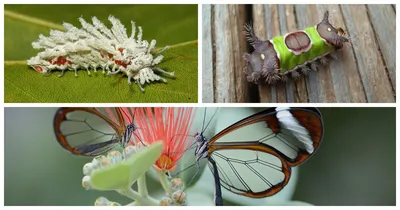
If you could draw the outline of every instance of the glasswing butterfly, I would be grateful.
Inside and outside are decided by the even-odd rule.
[[[221,185],[227,190],[240,195],[255,198],[261,198],[271,196],[277,193],[281,190],[288,184],[291,174],[291,167],[297,166],[309,159],[315,152],[321,143],[323,136],[323,125],[322,116],[318,109],[314,108],[285,108],[280,107],[267,109],[240,120],[224,129],[209,139],[203,135],[205,130],[210,122],[204,127],[204,119],[201,132],[195,135],[196,149],[195,148],[196,163],[190,166],[197,165],[199,170],[199,160],[203,159],[207,159],[211,170],[214,176],[215,186],[215,205],[223,205],[222,197]],[[210,121],[214,118],[214,114]]]
[[[94,108],[71,107],[67,108],[59,108],[56,113],[53,121],[54,129],[58,143],[65,149],[76,155],[85,156],[95,156],[106,153],[118,146],[126,147],[135,131],[138,127],[133,122],[134,108]]]

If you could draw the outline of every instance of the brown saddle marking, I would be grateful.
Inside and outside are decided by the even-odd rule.
[[[307,33],[303,31],[299,31],[295,32],[289,33],[285,36],[284,40],[286,45],[288,49],[295,53],[297,55],[301,54],[302,52],[307,51],[310,49],[311,45],[311,41]]]

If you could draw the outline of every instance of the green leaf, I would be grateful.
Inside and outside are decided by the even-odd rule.
[[[5,102],[52,102],[71,103],[111,102],[115,103],[124,102],[160,103],[164,102],[175,103],[179,102],[192,103],[197,102],[198,66],[197,55],[198,51],[197,40],[197,5],[5,5]],[[48,36],[50,29],[62,30],[62,22],[68,22],[80,28],[78,17],[83,16],[89,23],[92,16],[96,16],[108,26],[111,25],[107,19],[110,14],[121,20],[127,29],[127,33],[130,34],[131,28],[131,20],[135,21],[137,25],[143,27],[143,38],[147,40],[156,39],[158,49],[170,44],[172,48],[163,53],[164,59],[158,66],[168,72],[175,72],[175,78],[161,75],[168,80],[168,84],[160,83],[153,83],[144,85],[145,93],[141,92],[136,84],[128,85],[126,76],[122,74],[108,76],[103,75],[100,70],[97,74],[91,71],[92,75],[88,76],[86,70],[79,70],[77,79],[72,71],[67,71],[63,77],[59,78],[56,76],[62,71],[52,71],[51,76],[44,76],[36,72],[26,64],[26,60],[38,53],[30,44],[37,40],[40,34]]]
[[[91,188],[98,190],[108,190],[129,189],[133,183],[149,169],[155,162],[161,154],[163,147],[163,141],[159,141],[155,143],[134,154],[127,159],[115,165],[113,165],[108,168],[102,169],[94,172],[91,176]]]

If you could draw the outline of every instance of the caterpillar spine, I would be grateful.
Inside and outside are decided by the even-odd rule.
[[[108,19],[113,26],[109,29],[97,17],[92,17],[92,24],[88,23],[82,17],[78,18],[83,28],[78,28],[69,23],[63,23],[66,32],[55,30],[50,30],[50,36],[39,35],[39,39],[32,43],[33,48],[38,49],[44,49],[35,56],[27,60],[27,64],[36,71],[43,74],[47,74],[56,69],[62,70],[59,77],[63,76],[65,70],[69,70],[74,71],[77,77],[77,69],[86,69],[89,76],[91,67],[96,74],[98,69],[102,69],[103,75],[107,71],[108,76],[122,72],[128,77],[128,83],[130,86],[132,78],[143,93],[144,91],[142,85],[156,81],[168,82],[157,74],[165,74],[170,76],[174,76],[174,72],[167,72],[156,66],[165,58],[160,54],[170,47],[167,46],[157,52],[152,52],[155,48],[156,44],[156,40],[151,40],[150,43],[146,40],[142,40],[143,36],[143,31],[141,26],[136,27],[135,22],[131,21],[132,27],[132,32],[129,38],[124,25],[116,18],[110,15]],[[138,32],[136,35],[136,28],[138,28]]]

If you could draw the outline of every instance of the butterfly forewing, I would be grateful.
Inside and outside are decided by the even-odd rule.
[[[323,133],[323,128],[321,116],[317,109],[303,108],[275,108],[262,111],[235,123],[220,132],[211,139],[209,153],[210,157],[214,159],[217,164],[221,182],[224,187],[232,192],[252,197],[264,197],[272,195],[281,190],[287,183],[290,177],[290,166],[294,166],[303,162],[311,156],[319,146]]]
[[[54,128],[58,142],[67,150],[77,155],[90,156],[95,156],[106,152],[118,145],[124,128],[120,124],[122,118],[118,117],[121,111],[117,108],[105,108],[107,109],[99,108],[80,108],[74,107],[72,108],[60,108],[57,112],[54,121]]]
[[[228,146],[230,144],[241,145],[256,144],[260,147],[273,148],[277,153],[285,158],[292,167],[305,161],[318,147],[323,135],[323,126],[320,114],[312,109],[294,108],[287,110],[282,110],[277,112],[275,109],[268,109],[241,120],[223,130],[210,140],[210,146],[216,148],[220,145]]]

